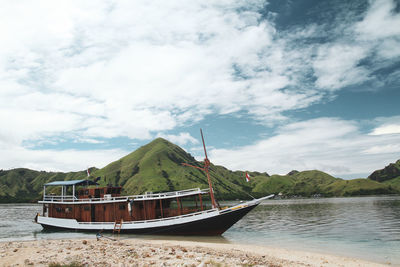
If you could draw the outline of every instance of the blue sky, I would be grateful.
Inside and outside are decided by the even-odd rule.
[[[400,2],[391,0],[361,1],[248,1],[233,0],[213,1],[108,1],[91,2],[73,1],[14,1],[3,3],[0,18],[0,111],[0,169],[23,167],[42,170],[76,171],[92,166],[102,167],[158,137],[163,137],[179,145],[200,160],[203,159],[199,128],[203,129],[212,162],[234,170],[266,171],[271,174],[284,174],[293,169],[301,170],[318,169],[343,178],[367,177],[372,171],[400,159]]]

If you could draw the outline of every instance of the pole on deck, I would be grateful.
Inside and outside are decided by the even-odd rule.
[[[203,146],[205,155],[204,164],[204,169],[206,173],[208,181],[210,191],[210,195],[213,209],[214,208],[217,208],[217,205],[215,199],[214,193],[210,176],[209,171],[210,162],[207,156],[207,153],[204,139],[202,129],[200,129]]]

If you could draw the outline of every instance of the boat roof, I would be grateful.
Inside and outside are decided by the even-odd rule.
[[[54,181],[49,183],[43,184],[46,186],[64,186],[81,185],[99,185],[95,182],[90,180],[71,180],[67,181]]]

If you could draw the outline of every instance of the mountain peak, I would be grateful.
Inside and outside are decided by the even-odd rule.
[[[147,144],[157,143],[161,143],[172,144],[171,142],[161,137],[159,137],[155,139],[149,143]]]
[[[145,145],[140,148],[146,147],[146,148],[163,147],[178,147],[178,146],[168,140],[161,137],[159,137],[157,138]]]
[[[293,170],[291,171],[287,174],[287,176],[291,176],[296,174],[300,172],[296,170]]]

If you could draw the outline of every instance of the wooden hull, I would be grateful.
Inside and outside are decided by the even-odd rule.
[[[140,234],[175,235],[220,235],[230,228],[234,224],[259,204],[258,202],[250,205],[243,205],[243,207],[218,211],[217,210],[207,213],[180,218],[166,220],[167,223],[161,221],[152,223],[152,222],[133,223],[129,222],[124,223],[120,233]],[[90,231],[100,231],[109,232],[113,230],[113,226],[108,223],[85,224],[81,226],[77,223],[68,225],[68,221],[64,219],[58,223],[52,224],[50,219],[47,223],[43,218],[39,217],[37,222],[42,225],[44,229],[57,230]]]

